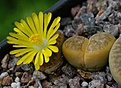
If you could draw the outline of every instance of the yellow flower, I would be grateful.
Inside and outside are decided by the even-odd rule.
[[[49,62],[49,58],[52,54],[52,51],[56,53],[57,52],[59,51],[57,46],[55,46],[53,45],[57,42],[56,39],[58,38],[59,34],[57,34],[57,31],[60,26],[60,22],[59,24],[61,18],[59,17],[55,18],[51,25],[49,24],[52,16],[52,13],[44,14],[41,12],[39,12],[39,15],[37,15],[34,13],[33,12],[32,17],[28,17],[26,18],[27,22],[22,19],[21,20],[20,22],[15,22],[16,27],[14,29],[15,33],[9,33],[10,36],[7,37],[7,41],[9,44],[13,44],[13,48],[14,47],[17,49],[11,51],[10,54],[15,54],[16,57],[22,56],[20,60],[17,63],[17,65],[24,64],[29,64],[30,62],[34,62],[35,68],[37,70],[41,69],[40,68],[40,66],[42,66],[45,61],[45,63]]]

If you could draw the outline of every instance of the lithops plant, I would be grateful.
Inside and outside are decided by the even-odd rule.
[[[68,62],[75,67],[80,68],[87,71],[97,71],[101,69],[107,64],[109,52],[115,40],[116,40],[114,36],[110,34],[102,32],[95,34],[88,39],[82,36],[74,36],[69,38],[63,43],[62,48],[63,53]]]
[[[101,33],[94,34],[94,35],[90,37],[87,47],[85,51],[84,61],[85,67],[85,69],[87,69],[91,71],[96,71],[102,69],[107,63],[110,50],[115,40],[116,40],[114,36],[110,34],[103,32],[99,32]]]
[[[85,50],[88,43],[88,39],[84,37],[80,36],[74,36],[69,38],[65,41],[64,42],[62,46],[62,51],[65,57],[69,63],[75,67],[79,68],[84,66],[84,62],[83,59]]]
[[[109,64],[110,70],[114,79],[117,83],[121,85],[121,35],[115,42],[112,47],[109,55]]]

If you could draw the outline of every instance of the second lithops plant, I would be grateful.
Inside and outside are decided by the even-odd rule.
[[[121,35],[115,42],[112,47],[109,55],[109,65],[111,73],[116,82],[121,85]]]
[[[91,71],[97,71],[101,69],[105,66],[106,66],[108,59],[109,52],[115,40],[116,40],[114,36],[110,34],[102,32],[95,34],[88,39],[84,37],[80,36],[74,36],[69,38],[63,43],[62,50],[65,57],[69,63],[75,67],[80,68],[84,69],[82,70]]]

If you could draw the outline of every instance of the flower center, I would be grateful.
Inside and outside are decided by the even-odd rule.
[[[42,50],[42,49],[47,47],[48,43],[48,40],[47,42],[46,38],[41,37],[39,34],[36,34],[32,35],[29,39],[29,40],[32,44],[33,48],[37,50]]]
[[[43,41],[39,34],[34,34],[36,35],[32,35],[29,39],[30,42],[35,45],[40,45],[44,42]]]

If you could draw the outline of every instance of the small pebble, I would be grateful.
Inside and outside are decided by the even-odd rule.
[[[68,88],[66,84],[63,84],[59,85],[54,85],[51,87],[49,88]]]
[[[104,84],[102,84],[100,80],[91,80],[93,81],[89,82],[89,88],[104,88]]]
[[[23,74],[23,72],[15,72],[15,76],[21,78]]]
[[[119,32],[118,25],[114,25],[109,23],[107,23],[103,26],[103,30],[107,33],[111,34],[115,36],[119,36]]]
[[[36,87],[38,88],[42,88],[42,85],[39,79],[35,79]]]
[[[34,69],[33,64],[21,64],[21,69],[28,72],[33,73]]]
[[[8,63],[9,59],[9,55],[7,53],[2,60],[1,63],[2,64],[1,67],[3,68],[7,68]]]
[[[21,78],[21,82],[24,83],[28,83],[31,79],[32,75],[30,73],[26,72],[24,72]]]
[[[15,82],[11,83],[11,87],[14,88],[20,88],[20,84],[22,83],[18,82],[21,80],[17,77],[15,78]]]
[[[61,77],[60,77],[54,81],[54,84],[57,85],[68,84],[68,83],[70,79],[70,77],[63,74],[62,73]]]
[[[33,77],[37,78],[41,80],[48,78],[46,76],[46,74],[45,76],[42,72],[38,71],[34,71],[33,73]]]
[[[34,86],[30,86],[27,88],[36,88]]]
[[[71,9],[71,12],[72,16],[75,16],[78,12],[80,8],[80,5],[78,5],[74,7]]]
[[[12,59],[10,59],[8,64],[8,68],[12,68],[15,67],[15,66],[17,62],[20,58],[21,57],[16,58],[15,56],[11,56]]]
[[[5,78],[3,77],[8,76],[8,72],[3,72],[0,76],[0,78]]]
[[[66,37],[70,37],[76,35],[77,34],[73,27],[70,25],[68,25],[64,27],[64,31],[63,31]]]
[[[17,76],[15,79],[15,82],[19,82],[20,80]]]
[[[13,83],[13,78],[9,76],[5,76],[7,77],[4,77],[2,81],[2,85],[11,85],[12,81]]]
[[[74,77],[74,76],[76,73],[76,69],[69,64],[66,64],[66,65],[62,67],[62,69],[63,73],[69,76],[70,77]]]
[[[74,77],[74,78],[69,80],[69,88],[81,88],[80,83],[80,78],[78,77]]]
[[[0,88],[11,88],[11,86],[3,86],[5,87],[0,86]]]
[[[0,80],[0,86],[2,83],[3,79],[1,77]]]
[[[20,82],[18,82],[16,83],[17,87],[18,88],[20,88]]]
[[[42,83],[42,86],[46,88],[48,88],[52,86],[52,83],[47,81],[48,80],[44,80]]]
[[[84,83],[83,81],[81,85],[83,86],[81,87],[87,87],[88,85],[88,83],[84,81]]]
[[[94,14],[90,12],[87,13],[82,15],[80,15],[81,20],[84,25],[93,26],[95,25],[95,21]]]
[[[11,85],[12,88],[17,88],[17,85],[14,81]]]
[[[110,86],[106,84],[106,88],[114,88]]]
[[[27,84],[27,86],[34,85],[35,81],[33,77],[31,79]]]
[[[107,79],[108,81],[112,81],[113,78],[111,74],[107,74]]]

